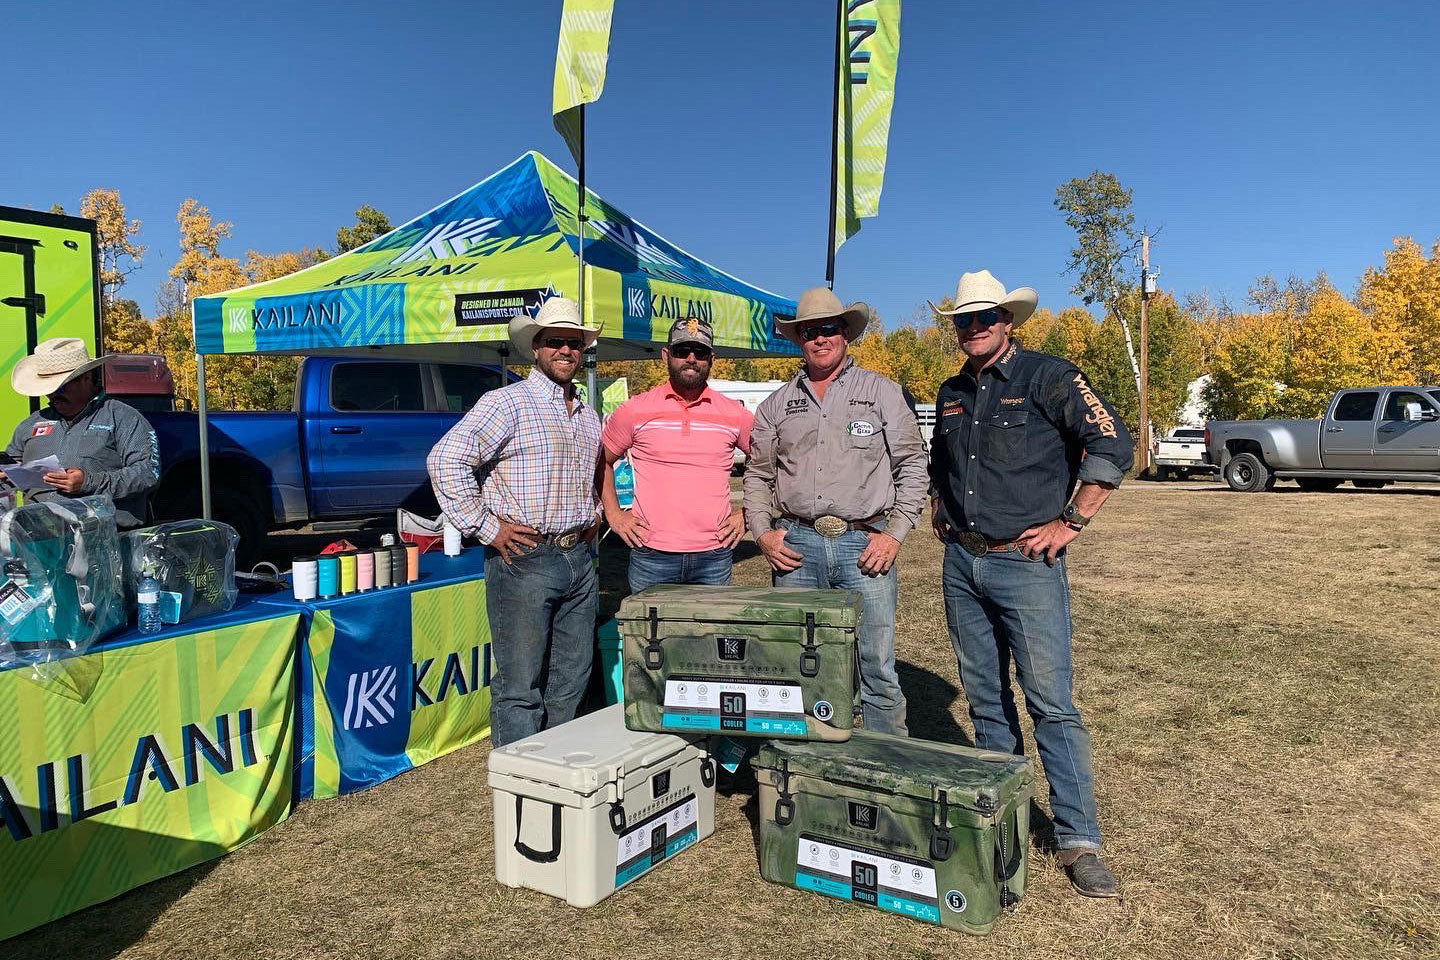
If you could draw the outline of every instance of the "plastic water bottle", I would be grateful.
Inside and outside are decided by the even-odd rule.
[[[160,585],[154,576],[154,569],[147,565],[137,587],[138,621],[138,629],[143,634],[156,634],[162,629],[160,601]]]

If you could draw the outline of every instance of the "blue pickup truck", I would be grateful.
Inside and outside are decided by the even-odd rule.
[[[304,358],[299,368],[292,412],[218,412],[208,415],[213,516],[233,526],[241,536],[241,564],[257,560],[267,530],[323,521],[381,516],[403,506],[431,516],[438,512],[424,462],[431,447],[482,394],[518,377],[493,364],[340,356]],[[194,518],[200,515],[199,444],[198,416],[188,412],[146,411],[158,437],[162,468],[161,484],[150,501],[157,520]]]

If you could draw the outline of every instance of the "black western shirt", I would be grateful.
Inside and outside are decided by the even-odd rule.
[[[946,380],[938,391],[930,467],[931,479],[950,525],[958,531],[978,533],[996,540],[1012,540],[1026,529],[1057,519],[1079,481],[1118,486],[1133,462],[1133,442],[1124,423],[1073,364],[1059,357],[1023,350],[1013,339],[998,360],[975,377],[966,369]]]

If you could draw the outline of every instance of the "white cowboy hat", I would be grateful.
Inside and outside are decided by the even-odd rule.
[[[594,343],[598,335],[599,327],[584,326],[576,301],[563,297],[551,297],[542,303],[533,317],[526,312],[517,313],[509,322],[509,337],[516,352],[524,362],[534,361],[533,342],[540,330],[551,329],[582,332],[586,349]]]
[[[857,302],[845,307],[831,289],[820,287],[806,290],[801,295],[798,302],[795,317],[788,319],[775,318],[776,332],[798,345],[802,342],[799,336],[799,327],[806,322],[829,319],[842,319],[847,327],[846,340],[852,343],[861,337],[872,314],[871,308],[863,302]]]
[[[38,397],[52,394],[71,380],[102,365],[103,358],[91,358],[84,341],[77,338],[56,338],[39,343],[32,354],[20,360],[12,371],[11,380],[13,389],[21,395]]]
[[[1038,304],[1038,293],[1031,287],[1021,287],[1010,291],[987,270],[971,273],[964,273],[958,283],[952,309],[943,309],[932,302],[930,306],[937,315],[949,316],[980,311],[996,307],[1005,308],[1014,315],[1013,326],[1018,328],[1033,314]]]

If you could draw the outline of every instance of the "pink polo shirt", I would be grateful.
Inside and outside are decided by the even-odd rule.
[[[723,547],[722,526],[731,511],[729,479],[736,447],[748,455],[753,416],[742,404],[707,387],[694,403],[686,403],[666,382],[623,403],[605,420],[601,443],[613,456],[628,456],[634,472],[634,512],[649,523],[646,546],[669,552],[695,552]]]

